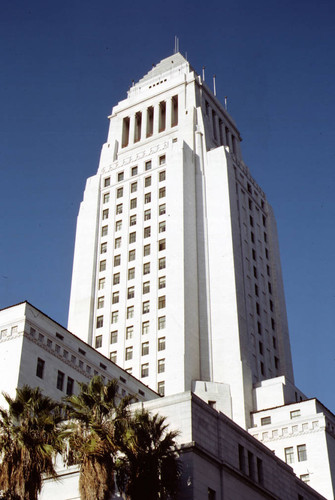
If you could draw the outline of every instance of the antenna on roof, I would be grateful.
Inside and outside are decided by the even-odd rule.
[[[225,96],[225,109],[227,112],[227,96]]]
[[[216,96],[216,75],[213,75],[213,86],[214,96]]]
[[[179,52],[179,39],[176,35],[175,37],[175,41],[174,52],[175,53]]]
[[[205,66],[203,66],[202,69],[202,80],[205,81]]]

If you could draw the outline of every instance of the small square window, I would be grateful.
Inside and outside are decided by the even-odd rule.
[[[165,288],[166,286],[166,277],[164,276],[160,277],[159,276],[158,283],[158,288],[161,289]]]
[[[132,226],[136,225],[136,215],[132,215],[130,218],[130,226]]]
[[[122,221],[116,221],[115,226],[115,230],[116,232],[121,230],[122,228]]]
[[[101,348],[102,346],[102,335],[100,335],[96,337],[95,340],[95,348]]]
[[[145,187],[147,187],[151,186],[151,176],[147,176],[149,177],[145,177],[144,183]]]
[[[167,188],[163,187],[159,189],[159,197],[160,199],[165,197],[166,195],[166,189]]]
[[[142,323],[142,335],[148,334],[149,332],[149,321],[146,321]]]
[[[113,276],[113,285],[116,285],[120,283],[120,273],[115,273]]]
[[[119,291],[117,291],[113,293],[112,296],[112,303],[114,304],[119,303]]]
[[[106,269],[106,260],[101,260],[103,261],[100,261],[99,268],[100,273],[101,271],[105,271]]]
[[[145,170],[147,171],[151,169],[152,167],[152,161],[150,160],[148,161],[146,161],[145,164]]]
[[[158,330],[160,330],[165,329],[166,325],[166,317],[164,316],[158,318]]]
[[[128,361],[132,359],[133,357],[133,347],[127,347],[126,349],[125,356],[125,360]]]
[[[158,249],[159,251],[167,249],[166,248],[166,241],[165,239],[163,240],[159,240],[158,245]]]
[[[123,210],[123,204],[121,203],[122,204],[118,204],[116,207],[116,214],[122,214]]]
[[[147,221],[145,220],[150,220],[151,218],[151,209],[149,209],[145,211],[144,214],[144,220]]]
[[[110,354],[110,360],[114,363],[116,364],[117,362],[117,351],[112,351]]]
[[[128,326],[126,329],[126,340],[129,340],[133,338],[134,326]]]
[[[145,314],[150,312],[150,301],[145,301],[144,303],[143,301],[142,313]]]
[[[147,363],[141,365],[141,377],[143,377],[143,378],[148,376],[149,374],[149,364]]]
[[[166,346],[166,341],[165,337],[162,337],[158,338],[158,351],[162,351],[165,350]]]
[[[141,352],[142,356],[144,356],[149,354],[149,342],[143,342],[142,345]]]
[[[135,209],[137,206],[137,198],[134,198],[130,200],[130,209]]]
[[[146,263],[144,263],[143,268],[143,274],[146,275],[150,273],[150,262]]]
[[[165,214],[166,212],[166,206],[165,204],[161,204],[159,207],[159,214],[160,216]]]
[[[104,179],[104,187],[106,187],[110,186],[110,177],[108,177]]]
[[[117,198],[119,198],[123,197],[123,187],[121,187],[117,189]]]
[[[151,235],[151,227],[149,226],[150,227],[145,227],[144,230],[144,238],[150,237]],[[106,250],[107,252],[107,249]]]
[[[166,221],[163,221],[159,223],[159,233],[165,232],[166,230]]]
[[[104,204],[108,202],[109,202],[110,198],[110,193],[108,192],[109,193],[105,193],[103,196],[103,202]]]
[[[158,360],[158,373],[164,373],[165,371],[165,359],[162,359]]]
[[[107,236],[108,232],[108,226],[103,226],[101,229],[101,235],[102,237]]]
[[[103,327],[103,316],[98,316],[96,320],[96,328],[100,328]]]
[[[298,409],[299,410],[294,410],[290,412],[290,418],[293,419],[299,417],[300,417],[301,413],[302,412]]]
[[[164,296],[160,296],[158,299],[158,309],[161,309],[166,307],[166,297]]]
[[[144,247],[144,256],[146,256],[150,255],[150,244],[146,245]]]
[[[166,266],[166,258],[164,257],[162,258],[160,258],[159,261],[159,270],[164,269]]]
[[[129,287],[128,290],[127,298],[130,299],[134,298],[135,296],[135,287]]]
[[[114,258],[114,266],[119,266],[121,263],[121,255],[115,255]]]
[[[159,182],[164,181],[166,178],[166,171],[164,170],[160,172],[159,173]]]
[[[137,182],[133,182],[131,185],[131,193],[133,193],[137,191]]]
[[[130,319],[134,317],[134,306],[129,306],[127,309],[127,319]]]
[[[114,324],[118,322],[119,311],[113,311],[112,314],[111,319],[111,323]]]
[[[118,331],[112,331],[111,334],[111,339],[110,343],[113,344],[117,343],[118,339]]]
[[[138,174],[138,167],[136,166],[134,167],[132,167],[131,171],[131,175],[134,176]]]
[[[115,239],[114,246],[115,249],[118,248],[122,247],[121,246],[121,237],[119,237]]]
[[[133,250],[129,251],[129,256],[128,260],[130,261],[134,261],[136,256],[136,250]]]
[[[124,172],[119,172],[117,176],[118,182],[119,182],[124,180]]]
[[[131,280],[135,278],[135,268],[132,268],[128,269],[128,280]]]
[[[109,209],[104,209],[102,213],[102,218],[103,220],[108,219],[109,215]]]
[[[159,157],[159,165],[162,165],[166,163],[166,155],[163,155]]]
[[[105,285],[105,278],[100,278],[102,279],[99,279],[98,285],[98,289],[100,290],[104,289]]]
[[[136,232],[133,232],[129,234],[129,243],[133,243],[136,242]]]
[[[144,199],[144,203],[146,204],[151,202],[151,193],[149,192],[150,193],[146,193]]]
[[[150,282],[148,281],[149,282],[144,282],[143,285],[143,294],[146,294],[150,292]]]

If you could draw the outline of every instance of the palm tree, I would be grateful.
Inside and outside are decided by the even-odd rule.
[[[111,380],[105,385],[100,376],[94,376],[88,384],[80,383],[80,394],[70,396],[65,399],[68,404],[68,415],[72,421],[69,425],[69,447],[72,461],[80,465],[79,489],[82,500],[108,500],[114,489],[114,459],[118,450],[117,444],[124,422],[128,415],[127,408],[132,398],[128,396],[120,400],[117,394],[118,388],[116,380]]]
[[[17,390],[15,400],[6,393],[2,393],[8,405],[8,409],[0,409],[0,488],[3,492],[4,498],[23,500],[37,500],[38,494],[41,490],[42,484],[42,475],[47,474],[56,477],[53,459],[57,453],[61,452],[63,448],[63,441],[61,437],[61,423],[63,418],[60,404],[43,395],[39,388],[32,388],[26,385]]]
[[[125,494],[127,499],[136,500],[157,500],[176,496],[181,468],[176,449],[175,439],[179,433],[172,431],[167,431],[168,426],[165,422],[166,418],[156,414],[152,416],[149,412],[142,410],[133,416],[123,437],[122,450],[124,455],[119,458],[117,472],[117,483],[120,491]]]

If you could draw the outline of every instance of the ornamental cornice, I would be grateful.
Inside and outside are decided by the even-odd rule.
[[[153,155],[164,151],[169,148],[169,141],[165,139],[165,141],[146,149],[143,149],[139,152],[135,152],[131,155],[125,156],[122,160],[118,160],[106,166],[101,169],[100,174],[105,174],[118,168],[127,166],[140,160],[151,157]]]

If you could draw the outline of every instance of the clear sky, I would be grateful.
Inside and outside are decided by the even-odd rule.
[[[198,72],[206,65],[206,82],[211,85],[212,75],[216,74],[217,96],[222,100],[228,95],[228,108],[243,136],[242,150],[244,159],[274,208],[277,220],[296,383],[309,396],[315,396],[335,412],[335,231],[335,122],[335,4],[333,0],[257,0],[161,1],[123,2],[100,0],[60,0],[56,2],[31,0],[2,0],[0,23],[0,180],[1,184],[0,211],[0,308],[27,300],[66,327],[76,219],[86,180],[96,172],[102,143],[106,141],[108,126],[107,117],[115,104],[126,96],[127,89],[156,63],[173,53],[175,34],[180,38],[180,49]]]

